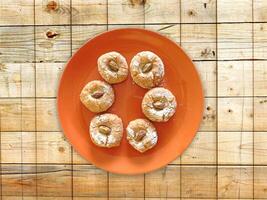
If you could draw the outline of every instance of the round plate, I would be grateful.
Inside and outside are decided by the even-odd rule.
[[[148,172],[162,167],[172,161],[184,151],[193,139],[199,126],[202,117],[203,105],[203,94],[200,80],[196,70],[192,62],[182,49],[175,43],[167,38],[155,32],[142,29],[131,29],[128,28],[109,31],[99,35],[89,41],[77,51],[77,53],[71,58],[66,67],[62,76],[58,92],[58,112],[61,125],[66,136],[77,152],[90,162],[98,167],[114,173],[129,174],[135,174]],[[154,123],[158,133],[158,143],[154,148],[142,154],[135,150],[127,143],[125,131],[120,147],[110,148],[112,149],[96,147],[90,139],[89,132],[89,125],[90,121],[95,114],[87,110],[81,103],[79,99],[80,92],[87,82],[97,79],[102,80],[97,69],[97,60],[99,56],[110,51],[117,51],[126,57],[128,63],[130,63],[132,57],[139,52],[144,50],[148,50],[153,52],[160,56],[165,66],[165,76],[162,85],[171,91],[176,97],[178,104],[176,113],[167,123]],[[134,84],[129,73],[127,80],[119,84],[112,85],[115,91],[115,103],[107,112],[116,114],[122,118],[125,128],[130,121],[139,118],[145,118],[141,110],[141,102],[144,95],[147,91]]]

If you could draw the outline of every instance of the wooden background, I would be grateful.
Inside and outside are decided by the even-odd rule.
[[[110,0],[0,0],[0,110],[1,154],[0,199],[7,200],[25,199],[56,200],[98,200],[147,199],[151,200],[168,199],[267,199],[267,1],[261,0]],[[122,27],[139,27],[154,30],[173,39],[190,55],[198,69],[204,85],[206,106],[201,127],[193,143],[181,157],[161,170],[139,176],[124,176],[105,172],[86,162],[75,152],[65,139],[59,126],[56,110],[56,93],[59,77],[67,60],[85,41],[104,31]]]

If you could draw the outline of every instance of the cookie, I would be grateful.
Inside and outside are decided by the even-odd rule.
[[[103,147],[108,147],[108,148],[112,147],[119,146],[122,138],[123,132],[123,124],[121,118],[114,114],[106,113],[104,114],[98,115],[93,118],[90,123],[90,136],[93,143],[98,146]]]
[[[97,62],[98,64],[98,70],[100,74],[104,80],[111,84],[119,83],[123,81],[127,78],[128,74],[128,66],[126,60],[120,53],[113,51],[112,52],[106,53],[99,57]]]
[[[130,144],[138,151],[142,153],[152,148],[157,144],[158,138],[156,129],[152,123],[145,119],[137,119],[132,121],[128,124],[128,125],[126,129],[127,135],[127,139]]]
[[[86,84],[82,90],[80,94],[80,99],[83,104],[87,108],[91,111],[97,113],[105,111],[112,106],[115,97],[114,94],[113,88],[108,84],[102,81],[96,80],[95,80]]]
[[[158,56],[152,52],[148,51],[142,51],[133,57],[130,64],[130,68],[131,76],[134,82],[138,85],[143,88],[149,89],[154,87],[159,86],[164,76],[164,65],[162,61],[159,56]]]
[[[174,114],[176,110],[177,105],[175,96],[168,90],[164,88],[160,87],[159,87],[149,90],[144,96],[142,102],[142,110],[145,116],[152,121],[159,122],[165,122],[169,120]]]

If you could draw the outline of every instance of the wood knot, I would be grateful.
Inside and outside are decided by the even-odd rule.
[[[5,64],[0,63],[0,71],[5,72],[7,68]]]
[[[145,5],[146,1],[147,0],[130,0],[130,4],[133,6],[138,5]]]
[[[259,103],[261,104],[266,103],[267,103],[267,100],[261,100]]]
[[[228,112],[230,113],[234,112],[230,109],[228,109]]]
[[[197,12],[196,14],[196,11],[192,10],[189,10],[188,13],[189,16],[196,16]]]
[[[211,108],[210,106],[206,106],[208,107],[206,108],[208,111],[212,109]]]
[[[57,37],[57,36],[60,34],[53,31],[47,31],[46,33],[46,37],[49,39],[53,39]]]
[[[57,11],[59,7],[57,2],[55,1],[49,1],[46,6],[47,11]]]
[[[208,57],[214,57],[215,55],[215,51],[210,49],[211,48],[205,48],[205,49],[201,51],[201,57],[207,58]]]
[[[65,151],[64,147],[59,147],[58,150],[59,152],[63,153]]]

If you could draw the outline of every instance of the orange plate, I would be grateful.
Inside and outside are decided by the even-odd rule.
[[[81,47],[68,63],[61,78],[58,94],[58,110],[59,116],[64,133],[77,152],[89,161],[98,167],[114,173],[129,174],[135,174],[148,172],[162,167],[172,161],[184,151],[193,139],[199,126],[202,117],[203,105],[203,94],[200,80],[196,70],[192,62],[182,49],[175,43],[160,34],[147,30],[126,28],[106,32],[97,36]],[[110,149],[97,147],[91,142],[88,128],[90,121],[95,114],[87,110],[81,103],[79,99],[80,92],[85,84],[90,81],[97,79],[102,79],[99,74],[97,68],[97,58],[108,51],[117,51],[126,57],[128,64],[137,52],[148,50],[153,52],[160,56],[165,65],[165,76],[162,85],[170,90],[175,95],[178,102],[178,107],[175,115],[167,123],[154,123],[158,132],[158,144],[152,149],[142,154],[133,149],[127,142],[125,132],[120,146],[115,148]],[[116,98],[115,102],[108,112],[116,114],[122,118],[125,128],[131,120],[144,117],[141,111],[141,103],[143,95],[148,91],[134,84],[129,74],[127,81],[114,85]]]

